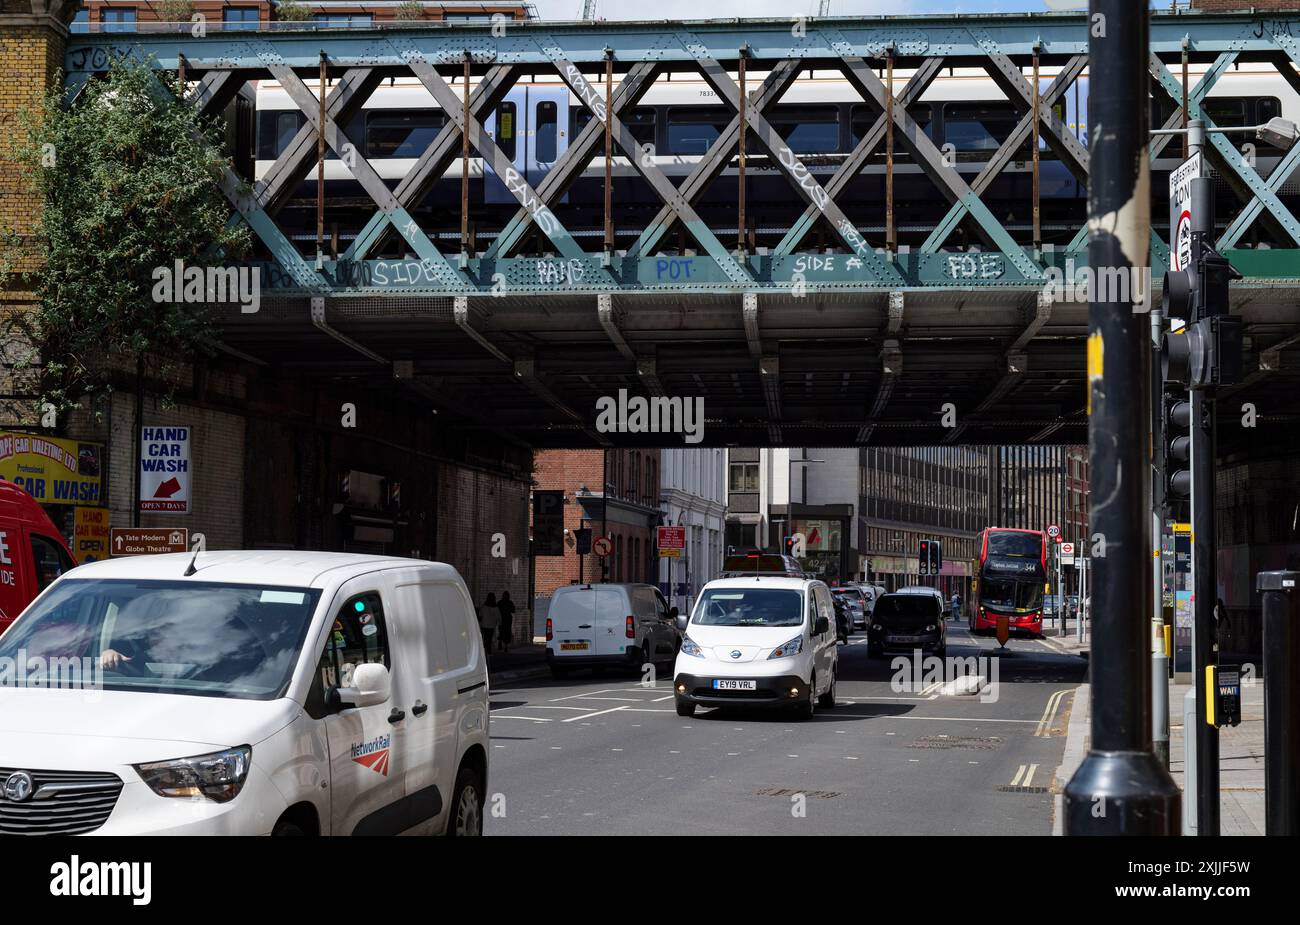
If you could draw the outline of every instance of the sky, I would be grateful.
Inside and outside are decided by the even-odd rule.
[[[597,0],[597,16],[606,19],[685,19],[751,17],[794,17],[817,14],[819,0],[652,0]],[[1072,6],[1069,0],[936,0],[831,0],[830,16],[991,12],[1042,12],[1052,8],[1063,9]],[[584,0],[533,0],[543,19],[578,19],[581,15]]]

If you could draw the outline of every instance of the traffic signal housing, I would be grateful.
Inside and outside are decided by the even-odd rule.
[[[1189,395],[1168,392],[1163,395],[1163,430],[1165,437],[1165,473],[1164,498],[1166,509],[1174,520],[1184,520],[1185,507],[1190,500],[1192,489],[1191,455],[1192,407]]]
[[[930,540],[922,540],[919,544],[918,558],[919,562],[919,575],[930,575]]]
[[[1162,378],[1192,389],[1198,389],[1231,384],[1240,380],[1242,373],[1242,327],[1240,318],[1230,315],[1230,281],[1241,277],[1228,260],[1202,244],[1199,257],[1192,268],[1165,273],[1162,307],[1166,318],[1183,320],[1184,325],[1165,334],[1161,354]]]

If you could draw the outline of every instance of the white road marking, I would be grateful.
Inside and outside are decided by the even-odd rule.
[[[490,718],[494,721],[501,719],[505,719],[526,720],[534,722],[551,722],[551,718],[542,718],[523,716],[496,714],[492,714]]]
[[[899,720],[953,721],[960,722],[1022,724],[1036,724],[1035,720],[1005,719],[1000,718],[954,717],[920,716],[882,715],[877,718]]]
[[[568,718],[561,721],[567,723],[588,719],[597,716],[628,709],[627,707],[623,706],[598,711],[586,714]]]

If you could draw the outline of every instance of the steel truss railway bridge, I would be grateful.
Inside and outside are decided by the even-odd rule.
[[[374,388],[393,388],[394,378],[454,420],[539,447],[676,442],[670,435],[605,435],[594,428],[597,398],[619,393],[704,397],[709,445],[807,445],[1086,442],[1084,353],[1088,308],[1050,286],[1068,267],[1086,265],[1086,227],[1067,248],[1050,251],[999,220],[981,197],[1036,133],[1082,183],[1089,177],[1088,150],[1053,109],[1088,66],[1088,23],[1080,14],[627,23],[517,23],[358,30],[71,35],[64,78],[71,95],[122,56],[134,56],[163,71],[184,71],[196,107],[220,113],[250,81],[275,80],[306,120],[263,178],[251,185],[230,169],[221,180],[236,221],[246,222],[257,239],[264,290],[259,313],[224,315],[224,340],[230,351],[288,374],[353,379]],[[1227,216],[1217,244],[1245,276],[1233,289],[1234,311],[1245,319],[1247,378],[1233,396],[1256,403],[1263,420],[1285,420],[1300,379],[1300,223],[1283,201],[1283,185],[1300,163],[1297,145],[1264,177],[1226,138],[1211,134],[1207,160],[1241,200],[1238,214]],[[435,183],[472,151],[502,177],[512,168],[484,123],[516,81],[539,73],[557,75],[594,114],[540,182],[508,182],[519,208],[480,251],[427,233],[411,214]],[[1240,63],[1267,62],[1300,93],[1300,14],[1154,14],[1149,62],[1152,92],[1181,109],[1186,61],[1209,68],[1186,92],[1189,115],[1208,118],[1202,106],[1218,78]],[[973,181],[949,164],[907,111],[942,69],[981,67],[1019,112],[1019,122]],[[667,72],[704,80],[733,116],[685,181],[675,183],[640,150],[623,116]],[[801,73],[838,71],[877,115],[830,178],[812,173],[768,119],[771,108]],[[696,210],[703,191],[738,164],[742,121],[746,150],[783,175],[804,211],[777,246],[759,250],[721,239]],[[873,240],[849,218],[840,196],[868,162],[891,147],[906,152],[950,208],[920,249],[898,250],[884,201],[877,206],[886,239]],[[444,109],[449,121],[395,185],[385,181],[347,136],[345,127],[382,81],[415,77]],[[291,191],[314,176],[321,131],[374,205],[373,215],[344,251],[321,258],[301,250],[277,218]],[[659,200],[659,212],[625,249],[569,232],[561,221],[563,196],[584,169],[603,169],[610,152],[630,163]],[[1153,232],[1150,259],[1157,292],[1169,249]],[[1255,222],[1270,232],[1272,248],[1238,247]],[[469,72],[478,80],[466,106],[452,84]],[[1037,68],[1055,69],[1052,85],[1035,92]],[[322,103],[314,89],[324,69],[332,87]],[[1158,135],[1149,146],[1153,161],[1173,140]],[[890,80],[891,67],[914,72],[905,85]],[[951,402],[958,424],[945,428],[942,409]],[[741,90],[744,70],[764,75]],[[1181,110],[1164,127],[1182,126]]]

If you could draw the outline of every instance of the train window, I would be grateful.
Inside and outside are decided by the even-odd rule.
[[[536,110],[537,116],[534,157],[536,162],[545,164],[554,162],[557,156],[558,146],[558,137],[557,106],[555,102],[549,101],[544,101],[537,104]]]
[[[305,121],[305,117],[299,112],[282,112],[277,115],[275,124],[276,128],[274,156],[278,157],[287,147],[301,126]]]
[[[875,122],[878,116],[875,110],[865,105],[855,105],[851,111],[851,132],[850,143],[851,147],[856,147]],[[925,135],[933,141],[933,130],[931,108],[929,104],[916,104],[909,108],[908,112],[912,118],[922,129]],[[883,144],[879,150],[883,152]]]
[[[508,160],[514,161],[517,149],[516,144],[518,127],[517,122],[517,111],[515,102],[502,102],[497,108],[495,120],[495,141]]]
[[[368,114],[366,124],[366,143],[368,156],[378,157],[416,158],[423,154],[447,122],[447,116],[440,111],[394,111],[373,111]]]
[[[731,121],[733,114],[732,110],[719,106],[686,107],[669,109],[667,124],[667,153],[675,154],[704,155]]]
[[[639,145],[653,144],[655,140],[656,110],[652,107],[638,107],[620,115],[620,120],[631,132]],[[571,109],[572,116],[571,137],[575,138],[593,118],[592,112],[583,107],[575,107]]]
[[[1237,127],[1249,124],[1247,120],[1247,100],[1243,98],[1210,98],[1204,102],[1202,108],[1203,112],[1217,127]]]
[[[836,107],[800,106],[776,106],[768,121],[794,153],[833,153],[839,150],[839,114]]]
[[[994,152],[999,148],[1003,140],[1011,134],[1019,120],[1011,104],[979,103],[949,103],[944,106],[944,120],[945,142],[952,145],[960,152]]]

